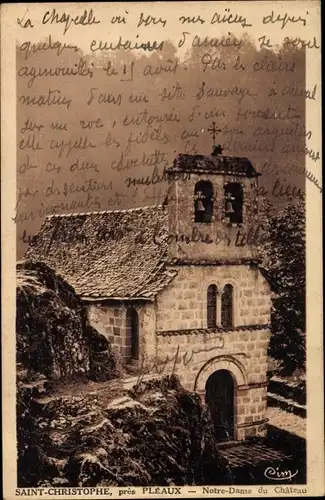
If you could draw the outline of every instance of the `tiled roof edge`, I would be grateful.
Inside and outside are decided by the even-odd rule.
[[[159,209],[163,209],[165,208],[163,204],[159,204],[155,205],[152,205],[132,208],[128,209],[112,210],[97,211],[85,212],[70,213],[56,214],[51,214],[46,216],[46,219],[56,218],[63,217],[79,216],[90,215],[99,215],[103,214],[120,213],[130,213],[143,210],[159,208]]]
[[[180,170],[183,172],[194,173],[203,174],[201,173],[206,173],[210,175],[225,175],[234,176],[251,177],[255,177],[263,175],[255,170],[256,171],[250,173],[222,170],[216,170],[205,168],[192,168],[192,169],[188,167],[171,167],[169,171],[169,173],[171,173],[176,172]]]
[[[48,219],[48,216],[46,216],[42,222],[35,236],[36,236],[36,238],[40,235]],[[30,259],[29,255],[28,257],[28,252],[33,249],[33,245],[31,244],[29,244],[24,254],[23,259],[23,260],[27,260],[28,259],[32,260],[34,259]]]
[[[151,302],[154,301],[154,296],[139,296],[125,297],[119,296],[115,297],[109,296],[101,296],[93,297],[80,294],[82,295],[79,295],[80,300],[87,302],[99,302],[112,300],[113,301],[134,301],[138,300],[149,301]]]
[[[228,328],[230,327],[216,327],[209,329],[205,328],[199,329],[177,330],[162,330],[156,332],[158,336],[169,336],[188,335],[192,335],[207,334],[212,335],[216,333],[224,333],[240,331],[250,331],[268,329],[272,326],[269,324],[259,324],[257,325],[244,325],[236,327]]]
[[[133,301],[140,300],[154,302],[155,298],[160,292],[162,290],[167,287],[170,283],[176,276],[178,273],[177,271],[173,271],[166,282],[157,286],[157,290],[145,296],[140,295],[134,295],[129,297],[115,296],[117,297],[111,296],[95,296],[93,297],[89,295],[80,295],[80,299],[84,301],[91,302],[98,302],[110,300],[117,301]],[[139,287],[138,291],[140,291],[142,287]]]
[[[182,153],[178,153],[175,158],[175,160],[176,160],[183,157],[198,158],[203,159],[207,158],[210,160],[216,157],[211,154],[203,155],[205,154],[194,154]],[[246,161],[252,164],[251,160],[246,156],[235,156],[224,154],[221,155],[217,157],[239,161]]]

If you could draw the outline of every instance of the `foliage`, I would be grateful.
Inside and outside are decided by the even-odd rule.
[[[36,484],[40,477],[53,477],[58,475],[58,468],[54,460],[46,456],[44,452],[46,437],[50,427],[50,422],[41,422],[37,401],[33,396],[38,396],[37,391],[37,381],[33,387],[19,383],[17,389],[17,446],[18,458],[17,462],[18,480],[19,487],[25,487]]]
[[[305,274],[305,203],[301,200],[298,204],[287,204],[282,211],[270,218],[268,226],[268,237],[263,246],[263,254],[264,264],[268,272],[271,283],[274,289],[273,308],[271,320],[272,326],[272,335],[269,348],[271,355],[276,359],[283,360],[283,371],[289,375],[297,369],[305,368],[305,295],[306,291]]]
[[[114,379],[120,375],[120,372],[118,366],[120,363],[117,353],[113,351],[113,349],[109,341],[94,328],[89,325],[85,329],[85,334],[88,340],[89,352],[89,373],[88,375],[89,379],[96,381],[102,381]]]

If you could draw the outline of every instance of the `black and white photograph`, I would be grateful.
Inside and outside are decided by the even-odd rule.
[[[11,447],[9,500],[19,496],[116,498],[175,497],[307,496],[324,493],[322,378],[321,204],[322,196],[321,156],[320,5],[319,1],[219,2],[153,2],[4,4],[1,11],[12,74],[3,75],[2,100],[12,99],[2,114],[2,149],[12,153],[10,166],[4,152],[2,190],[7,209],[3,245],[9,244],[3,254],[5,292],[3,307],[8,315],[3,343],[4,377],[8,401],[7,440]]]

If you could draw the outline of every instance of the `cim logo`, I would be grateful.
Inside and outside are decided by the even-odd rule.
[[[275,467],[277,468],[269,467],[264,471],[264,476],[269,479],[273,480],[280,481],[290,480],[298,474],[298,470],[295,471],[297,472],[292,473],[291,470],[285,470],[281,471],[279,467],[280,466]]]

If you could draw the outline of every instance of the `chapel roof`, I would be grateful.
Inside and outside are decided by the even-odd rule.
[[[47,216],[39,231],[36,241],[27,251],[25,257],[33,261],[43,262],[53,268],[74,287],[77,294],[85,299],[145,299],[152,300],[156,294],[171,282],[178,272],[166,268],[165,261],[167,250],[168,222],[168,210],[160,205],[132,209]]]
[[[245,157],[237,157],[221,155],[200,155],[178,154],[174,161],[173,165],[169,170],[169,172],[197,172],[201,173],[205,172],[211,174],[235,175],[238,176],[255,177],[260,175],[253,166],[249,159]]]

